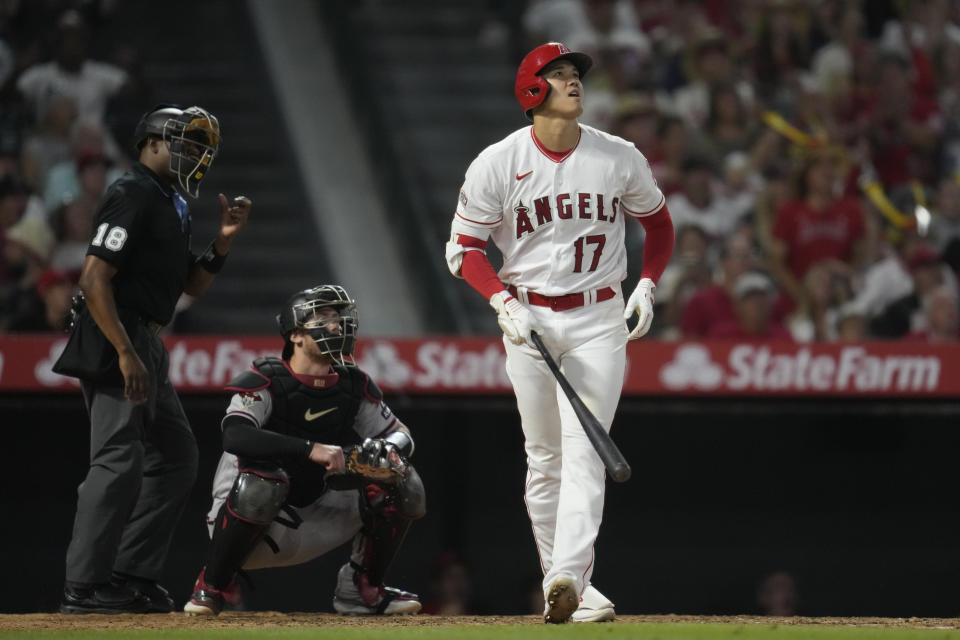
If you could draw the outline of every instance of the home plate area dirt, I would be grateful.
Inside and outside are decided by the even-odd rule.
[[[513,625],[543,625],[543,619],[538,616],[453,616],[347,617],[330,614],[265,612],[226,612],[216,618],[186,617],[181,613],[146,615],[90,615],[28,614],[0,615],[0,630],[57,630],[80,629],[145,629],[275,627],[363,627]],[[790,625],[871,626],[880,627],[960,629],[960,618],[844,618],[721,616],[625,615],[618,617],[615,623],[668,623],[760,625]]]

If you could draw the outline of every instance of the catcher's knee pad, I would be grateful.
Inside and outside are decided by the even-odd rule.
[[[271,523],[283,506],[289,493],[289,475],[282,469],[274,465],[244,462],[240,466],[240,471],[227,499],[227,506],[237,518],[251,523],[265,525]]]

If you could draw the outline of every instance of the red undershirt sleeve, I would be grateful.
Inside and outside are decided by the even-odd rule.
[[[643,263],[641,278],[649,278],[656,284],[664,271],[672,255],[675,238],[674,227],[666,203],[662,208],[654,214],[638,219],[645,229],[646,235],[643,252]]]
[[[506,289],[499,279],[486,254],[481,250],[474,250],[465,252],[462,259],[461,274],[465,281],[488,300],[495,294]]]

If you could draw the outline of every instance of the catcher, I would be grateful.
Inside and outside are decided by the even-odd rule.
[[[351,361],[357,330],[355,303],[341,286],[325,285],[294,293],[277,318],[285,343],[281,358],[260,358],[226,387],[234,393],[222,423],[224,451],[213,482],[213,504],[207,519],[211,540],[205,565],[183,610],[189,615],[219,615],[238,571],[305,563],[353,539],[351,557],[338,573],[333,602],[335,611],[349,615],[416,614],[422,606],[415,594],[383,586],[384,576],[412,521],[425,514],[425,493],[418,474],[407,461],[415,446],[409,431],[391,412],[375,383]]]

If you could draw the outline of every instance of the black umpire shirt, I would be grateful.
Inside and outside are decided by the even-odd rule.
[[[190,250],[190,215],[186,201],[171,184],[139,162],[109,187],[95,217],[92,238],[87,254],[98,256],[118,269],[112,283],[118,309],[129,309],[138,313],[144,321],[153,321],[165,325],[172,319],[176,303],[185,288],[189,271],[196,257]]]

